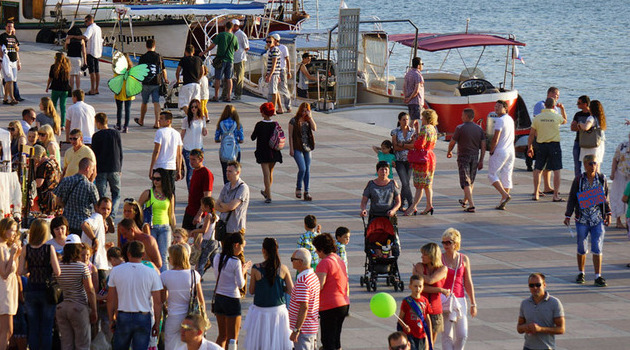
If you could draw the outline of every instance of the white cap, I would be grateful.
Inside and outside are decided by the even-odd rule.
[[[241,23],[238,19],[234,19],[230,22],[233,24],[239,26],[241,25]]]
[[[71,235],[68,235],[65,241],[66,244],[82,244],[81,239],[78,235],[74,234],[69,234]]]
[[[279,42],[280,40],[280,35],[276,33],[269,36]]]

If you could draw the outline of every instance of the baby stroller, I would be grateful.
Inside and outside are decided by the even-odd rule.
[[[364,250],[366,255],[364,276],[361,276],[360,280],[361,288],[365,285],[368,291],[377,291],[377,279],[385,279],[388,286],[393,285],[395,291],[403,291],[404,284],[401,278],[398,266],[398,258],[400,254],[400,242],[397,227],[392,223],[388,217],[375,217],[370,219],[367,226],[363,218],[364,228]]]
[[[178,107],[179,90],[181,86],[180,84],[176,83],[172,85],[169,85],[167,89],[167,93],[165,97],[164,110],[173,109],[177,109]]]

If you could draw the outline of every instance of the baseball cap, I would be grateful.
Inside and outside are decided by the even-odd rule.
[[[68,235],[65,241],[66,244],[82,244],[81,239],[78,235],[74,234],[69,234],[71,235]]]
[[[280,41],[280,37],[279,34],[275,33],[277,34],[273,34],[269,36],[277,41]]]
[[[233,24],[239,26],[241,25],[241,23],[238,19],[234,19],[230,22]]]

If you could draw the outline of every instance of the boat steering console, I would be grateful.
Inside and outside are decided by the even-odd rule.
[[[458,88],[461,96],[465,96],[483,94],[487,92],[493,92],[497,89],[488,81],[484,79],[469,79],[460,83]]]

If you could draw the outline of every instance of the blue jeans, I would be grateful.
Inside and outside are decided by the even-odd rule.
[[[125,101],[121,101],[116,99],[115,102],[116,102],[117,110],[117,121],[116,126],[119,127],[121,126],[122,112],[123,105],[124,103],[125,115],[125,122],[123,126],[123,127],[127,128],[129,124],[130,116],[131,100]]]
[[[129,350],[130,346],[134,350],[146,350],[149,345],[152,327],[151,326],[152,317],[150,313],[129,313],[119,311],[116,322],[116,327],[113,334],[112,345],[113,350]]]
[[[157,240],[158,247],[162,261],[162,266],[159,271],[163,272],[168,269],[168,263],[167,258],[168,248],[170,245],[172,240],[171,233],[172,235],[171,226],[167,224],[168,225],[154,225],[151,229],[151,235]]]
[[[604,224],[603,221],[599,223],[594,225],[587,225],[576,222],[577,242],[578,247],[576,252],[581,255],[585,255],[587,251],[588,245],[587,241],[590,232],[591,248],[592,254],[597,255],[602,254],[603,242],[605,234]]]
[[[580,147],[578,141],[574,141],[573,149],[574,169],[574,173],[576,177],[580,175],[581,173]]]
[[[216,254],[219,250],[219,242],[215,240],[203,240],[201,244],[201,252],[197,266],[197,270],[202,278],[203,278],[205,266],[207,264],[208,260],[213,261]]]
[[[395,164],[397,173],[399,177],[401,184],[401,207],[406,200],[407,204],[407,208],[413,204],[413,197],[412,192],[410,186],[410,181],[412,178],[413,171],[409,162],[407,161],[396,161]]]
[[[294,158],[298,167],[297,181],[296,186],[296,190],[302,190],[302,181],[304,185],[304,191],[307,192],[309,191],[310,174],[311,152],[303,152],[298,150],[294,150]]]
[[[182,148],[182,154],[185,162],[186,168],[186,181],[188,190],[190,190],[190,183],[192,176],[193,172],[193,168],[191,167],[190,160],[190,153],[192,152]],[[201,151],[203,151],[203,148],[201,148]]]
[[[117,212],[119,208],[120,197],[121,177],[121,172],[104,172],[102,173],[98,173],[95,180],[95,184],[101,198],[105,196],[106,194],[107,185],[109,184],[110,189],[111,193],[112,207],[111,217],[113,221],[116,217]]]
[[[45,290],[27,290],[24,292],[26,313],[28,321],[28,344],[31,349],[49,350],[52,348],[53,328],[55,316],[56,305],[52,304],[48,302]]]
[[[221,162],[222,169],[222,173],[223,179],[224,184],[226,184],[230,181],[227,180],[226,172],[227,166],[227,162]],[[240,162],[241,158],[241,152],[239,151],[237,155],[237,161]]]

